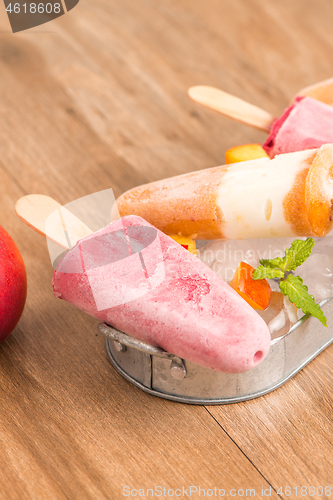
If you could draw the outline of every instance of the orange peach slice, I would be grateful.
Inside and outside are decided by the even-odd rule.
[[[313,160],[306,179],[305,186],[305,202],[308,215],[308,219],[311,227],[315,235],[322,237],[329,233],[333,227],[333,144],[324,144],[317,152]]]
[[[245,145],[242,145],[231,148],[226,151],[225,156],[226,163],[229,164],[244,161],[265,157],[269,158],[267,154],[260,144],[249,144]]]
[[[178,243],[186,249],[195,255],[197,255],[198,254],[198,250],[196,248],[196,244],[194,240],[190,238],[178,235],[169,235],[169,237],[176,241]]]
[[[270,285],[266,279],[253,280],[252,275],[254,271],[254,268],[245,262],[241,261],[229,285],[255,309],[264,310],[269,306],[271,300],[272,292]]]

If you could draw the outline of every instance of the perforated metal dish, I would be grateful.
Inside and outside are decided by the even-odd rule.
[[[111,363],[118,372],[126,379],[147,393],[167,399],[183,403],[212,405],[241,402],[262,396],[278,388],[284,384],[333,342],[333,328],[325,328],[316,318],[303,316],[284,336],[277,340],[272,341],[270,350],[264,361],[249,371],[237,374],[226,374],[208,369],[178,357],[159,348],[133,338],[103,323],[98,326],[99,331],[106,336],[106,348]],[[320,303],[328,320],[328,325],[333,323],[333,299],[326,299]]]

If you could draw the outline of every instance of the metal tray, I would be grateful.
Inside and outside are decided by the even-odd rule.
[[[272,341],[270,350],[264,361],[252,370],[236,374],[228,374],[215,371],[182,359],[163,350],[129,336],[103,323],[98,326],[99,331],[106,336],[106,347],[110,362],[123,377],[147,393],[167,399],[183,403],[207,405],[235,403],[257,398],[270,392],[280,387],[291,378],[333,342],[333,328],[326,328],[316,318],[304,316],[283,337]],[[330,324],[330,317],[333,321],[333,300],[329,298],[320,303]]]

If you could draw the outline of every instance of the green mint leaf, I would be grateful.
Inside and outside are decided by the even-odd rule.
[[[326,321],[327,320],[322,311],[319,304],[316,304],[313,296],[308,293],[308,287],[303,284],[303,280],[298,276],[294,276],[289,274],[285,280],[280,282],[280,289],[283,294],[289,297],[289,300],[296,305],[297,308],[301,308],[304,314],[309,314],[319,319],[324,326],[327,327]]]
[[[265,265],[261,265],[256,269],[255,270],[252,275],[252,279],[256,280],[259,279],[265,279],[284,278],[284,272],[280,269],[277,268],[265,267]]]
[[[284,278],[284,274],[295,269],[307,259],[311,253],[314,245],[314,240],[310,237],[305,240],[294,240],[292,243],[290,248],[285,251],[285,256],[282,258],[277,257],[273,259],[260,259],[261,266],[257,267],[261,270],[253,273],[253,279],[260,279],[264,277],[268,279],[271,278]],[[267,269],[267,275],[264,274],[264,269]],[[274,269],[274,272],[270,271]]]
[[[294,270],[303,263],[310,255],[314,246],[314,241],[311,237],[304,240],[294,240],[290,248],[285,251],[285,256],[282,258],[277,257],[273,259],[260,259],[260,265],[252,274],[252,279],[280,279],[280,289],[283,294],[289,297],[290,301],[295,304],[297,308],[301,308],[304,314],[313,316],[319,319],[325,327],[327,320],[322,311],[319,304],[316,304],[313,296],[309,294],[307,286],[303,285],[303,280],[298,276],[293,276],[290,272]]]
[[[284,266],[283,261],[281,258],[277,257],[273,259],[260,259],[260,264],[268,268],[279,269],[283,271],[284,271]]]
[[[314,246],[314,242],[313,238],[308,238],[305,240],[299,240],[297,239],[293,241],[291,247],[285,251],[285,256],[281,260],[283,267],[284,272],[295,270],[299,266],[309,257],[311,253]]]

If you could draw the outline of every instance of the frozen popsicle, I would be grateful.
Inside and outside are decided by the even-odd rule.
[[[295,99],[294,103],[285,110],[281,117],[274,122],[271,128],[270,134],[263,146],[264,149],[271,158],[278,154],[299,151],[308,149],[317,148],[324,144],[333,142],[333,108],[328,105],[310,97],[299,96]]]
[[[63,258],[54,272],[53,285],[55,295],[89,314],[130,335],[164,349],[182,358],[218,371],[234,373],[251,369],[264,359],[270,347],[270,335],[267,325],[257,313],[226,283],[197,258],[176,242],[137,216],[129,216],[115,222],[78,242]]]
[[[211,87],[201,86],[189,88],[189,95],[194,101],[229,117],[269,133],[268,137],[263,146],[268,155],[272,158],[277,154],[293,152],[319,147],[324,144],[333,142],[333,107],[309,96],[297,96],[292,105],[287,108],[279,118],[275,118],[265,111],[223,91]]]
[[[178,234],[200,240],[225,238],[233,239],[306,236],[325,236],[333,227],[332,205],[333,201],[333,144],[327,144],[316,150],[308,150],[276,156],[274,159],[262,158],[198,171],[136,187],[120,196],[116,202],[121,216],[132,215],[140,216],[167,234]]]

